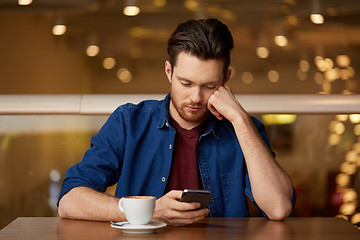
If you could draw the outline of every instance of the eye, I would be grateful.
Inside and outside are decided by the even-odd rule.
[[[191,83],[187,82],[181,82],[182,85],[188,87],[186,86],[191,86]]]
[[[212,90],[216,88],[216,85],[207,85],[206,88],[210,90]]]

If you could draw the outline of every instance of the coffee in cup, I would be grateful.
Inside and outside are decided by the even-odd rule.
[[[155,207],[155,202],[156,198],[152,196],[128,196],[121,198],[118,203],[118,204],[120,211],[124,213],[127,220],[130,224],[139,225],[144,225],[149,223],[153,215]]]

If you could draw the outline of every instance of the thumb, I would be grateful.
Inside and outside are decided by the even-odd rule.
[[[166,194],[166,196],[171,198],[174,199],[180,199],[182,195],[183,191],[177,190],[173,190],[171,191]]]

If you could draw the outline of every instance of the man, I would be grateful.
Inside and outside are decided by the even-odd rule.
[[[170,225],[184,225],[193,223],[207,216],[239,217],[249,215],[245,192],[264,215],[271,219],[280,220],[290,215],[295,199],[291,179],[277,163],[269,147],[264,127],[258,120],[249,116],[225,84],[230,79],[230,52],[233,47],[233,38],[226,25],[215,19],[191,20],[179,25],[168,41],[169,60],[165,64],[165,72],[171,86],[169,95],[162,101],[151,100],[142,102],[137,105],[127,104],[121,106],[112,114],[99,132],[92,138],[91,147],[85,154],[83,160],[69,169],[66,174],[59,200],[59,216],[67,218],[108,221],[126,221],[125,216],[118,209],[118,198],[129,195],[154,195],[157,199],[153,220],[165,222]],[[185,203],[179,201],[184,188],[210,190],[213,197],[208,209],[199,209],[199,203]],[[104,194],[107,187],[117,183],[115,197]]]

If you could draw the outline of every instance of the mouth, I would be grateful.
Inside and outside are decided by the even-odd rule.
[[[187,109],[193,112],[198,112],[202,110],[202,107],[200,106],[193,106],[189,105],[185,107],[187,108]]]

